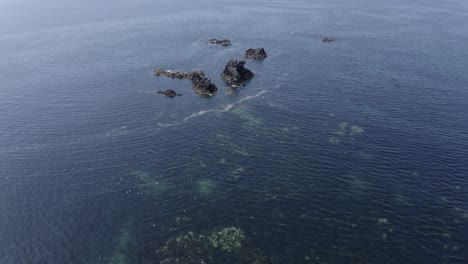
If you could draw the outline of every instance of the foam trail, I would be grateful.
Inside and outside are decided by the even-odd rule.
[[[156,124],[161,127],[164,127],[176,125],[180,124],[194,118],[205,115],[205,114],[217,112],[219,113],[223,113],[229,111],[237,105],[249,100],[256,98],[267,92],[263,90],[258,93],[254,95],[247,96],[232,104],[230,104],[225,107],[221,109],[217,109],[203,110],[196,112],[188,116],[182,120],[182,122],[171,123],[167,124],[160,123]]]
[[[213,112],[222,112],[219,110],[213,109],[211,110],[202,110],[193,114],[192,114],[189,116],[185,118],[184,118],[182,122],[184,122],[193,118],[204,115],[205,114]]]
[[[263,90],[262,91],[255,95],[248,96],[244,98],[243,98],[236,102],[228,105],[222,109],[203,110],[195,113],[185,118],[183,121],[184,122],[196,117],[201,116],[208,113],[215,112],[219,112],[221,113],[226,112],[230,110],[237,105],[243,102],[256,98],[260,96],[266,92],[267,91]]]
[[[165,123],[167,124],[162,123],[158,123],[157,126],[162,127],[166,127],[173,126],[181,123]]]

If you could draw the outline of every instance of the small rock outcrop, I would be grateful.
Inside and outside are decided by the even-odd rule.
[[[326,37],[322,39],[322,42],[326,43],[333,42],[335,41],[333,40],[335,39]]]
[[[211,44],[215,44],[222,45],[224,47],[230,46],[231,44],[230,40],[228,39],[219,39],[213,38],[208,40]]]
[[[246,62],[244,61],[238,61],[234,59],[230,59],[226,66],[224,70],[221,74],[221,76],[228,84],[236,86],[240,86],[254,77],[254,73],[252,72],[248,69],[244,67],[244,66]]]
[[[249,49],[245,51],[245,58],[257,60],[262,60],[266,58],[267,57],[266,50],[265,52],[264,48],[258,48],[256,49]]]
[[[216,85],[211,82],[211,79],[207,78],[202,78],[200,79],[196,79],[192,80],[194,86],[193,87],[194,90],[197,94],[202,95],[206,95],[210,96],[218,91]]]
[[[164,91],[158,91],[159,94],[164,94],[164,95],[169,97],[182,96],[182,94],[178,94],[173,90],[168,90]]]

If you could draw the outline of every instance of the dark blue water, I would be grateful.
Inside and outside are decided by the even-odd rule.
[[[4,4],[3,19],[0,38],[0,263],[161,263],[217,263],[315,263],[468,263],[468,74],[468,5],[462,0],[444,1],[265,1],[225,3],[217,1],[196,3],[141,1],[109,1],[76,3],[51,1],[40,6],[31,4],[22,12],[27,1]],[[206,236],[231,227],[242,230],[242,253],[217,249],[214,255],[192,256],[186,247],[165,255],[161,250],[167,242],[190,233]],[[250,61],[245,65],[257,75],[247,86],[229,95],[219,74],[229,58],[241,58],[245,48],[264,47],[270,56],[262,62]],[[204,70],[221,91],[208,99],[194,94],[189,81],[152,76],[151,69],[158,67],[183,71]],[[210,37],[230,38],[234,45],[227,48],[206,44]],[[169,99],[154,92],[172,88],[184,96]],[[334,37],[334,43],[321,43],[321,37]]]

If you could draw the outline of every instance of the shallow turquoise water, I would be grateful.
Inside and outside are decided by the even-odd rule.
[[[263,263],[463,263],[467,261],[468,187],[468,125],[465,113],[468,108],[467,76],[468,52],[467,6],[463,1],[396,2],[376,1],[337,2],[276,1],[254,2],[248,9],[241,3],[202,2],[196,5],[141,2],[130,5],[122,1],[109,10],[108,15],[89,13],[90,18],[81,18],[70,10],[64,13],[64,24],[57,26],[60,19],[39,20],[45,24],[18,26],[15,33],[2,28],[0,51],[0,201],[0,263],[158,263],[169,256],[157,251],[173,238],[192,232],[209,236],[224,228],[235,227],[243,230],[246,253],[263,256]],[[247,86],[230,95],[219,75],[229,58],[241,58],[244,49],[264,46],[270,56],[262,62],[248,61],[246,66],[257,75]],[[209,99],[194,95],[189,81],[157,78],[150,73],[156,67],[185,71],[202,70],[218,85],[219,93]],[[237,255],[222,251],[215,255],[192,259],[183,263],[241,262]],[[227,48],[208,45],[205,40],[212,37],[229,37],[234,44]],[[174,89],[184,96],[170,99],[153,93],[159,89]],[[321,43],[324,36],[335,37],[335,43]],[[80,8],[90,11],[94,5],[89,3]],[[183,258],[188,250],[172,254]],[[120,13],[126,6],[129,13]]]

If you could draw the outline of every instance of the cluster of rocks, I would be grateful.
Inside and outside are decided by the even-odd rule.
[[[249,49],[245,51],[245,58],[247,58],[257,60],[262,60],[266,58],[267,56],[266,51],[263,49],[265,48],[259,48],[255,49]]]
[[[208,40],[211,44],[215,44],[222,45],[224,47],[230,46],[231,44],[230,40],[228,39],[219,39],[213,38]]]
[[[153,70],[154,76],[164,76],[175,79],[187,79],[192,81],[194,92],[200,95],[206,95],[210,96],[217,92],[218,90],[217,86],[210,81],[212,80],[206,77],[204,71],[181,72],[166,70],[159,68]],[[232,89],[240,86],[244,86],[246,82],[250,80],[254,77],[254,73],[245,67],[245,61],[238,61],[234,59],[230,59],[226,65],[223,72],[219,75],[233,88],[228,88],[228,93],[233,91]],[[264,48],[258,48],[256,49],[249,49],[245,51],[245,58],[257,60],[262,60],[266,58],[267,54]],[[229,39],[218,39],[215,38],[207,40],[213,44],[218,44],[224,46],[232,45]],[[158,91],[158,93],[163,94],[169,97],[181,96],[181,95],[172,90]]]
[[[191,80],[195,77],[204,77],[205,75],[206,74],[202,71],[183,72],[179,72],[166,70],[160,68],[156,68],[158,69],[153,70],[154,75],[157,76],[163,75],[164,76],[171,78],[183,79],[187,79]]]
[[[181,72],[176,72],[162,69],[158,68],[153,71],[154,75],[158,76],[162,75],[171,78],[184,79],[188,79],[192,81],[194,91],[198,94],[203,95],[210,95],[214,94],[218,90],[215,84],[211,83],[211,79],[205,77],[205,73],[203,71]],[[173,93],[169,93],[170,95],[163,93],[167,96],[174,97]],[[168,92],[173,90],[167,90]]]

